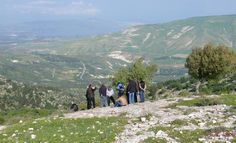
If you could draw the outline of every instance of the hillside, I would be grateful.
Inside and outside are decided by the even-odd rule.
[[[0,75],[0,116],[2,114],[1,113],[5,113],[16,110],[19,110],[23,108],[51,109],[49,110],[58,109],[68,109],[72,102],[80,103],[82,101],[83,97],[84,96],[79,96],[79,92],[75,95],[71,93],[64,91],[60,89],[48,87],[38,86],[32,86],[14,81],[6,79],[6,78]]]
[[[85,87],[88,82],[93,82],[97,80],[106,80],[117,69],[128,65],[135,58],[143,57],[147,62],[157,63],[161,68],[154,80],[156,81],[178,78],[185,75],[187,71],[184,67],[185,58],[190,53],[192,48],[201,46],[210,42],[214,44],[223,44],[227,46],[235,48],[236,42],[236,15],[229,15],[227,16],[220,16],[198,17],[175,21],[163,24],[143,25],[130,27],[120,32],[82,39],[40,39],[27,42],[18,42],[4,43],[0,45],[1,52],[0,57],[0,74],[12,79],[34,84],[49,85],[63,87]]]
[[[210,106],[198,106],[193,103],[201,97],[193,96],[189,98],[183,98],[179,97],[164,99],[152,102],[148,101],[144,103],[139,103],[118,108],[113,108],[109,107],[103,108],[98,108],[66,114],[62,117],[52,117],[37,119],[30,121],[23,121],[11,126],[3,126],[0,135],[3,143],[13,142],[18,141],[22,142],[26,141],[35,142],[76,142],[80,143],[84,142],[131,143],[150,143],[154,142],[173,143],[182,143],[197,142],[201,143],[210,142],[227,142],[232,143],[236,141],[236,133],[235,102],[229,102],[229,100],[236,100],[235,95],[215,96],[206,97],[212,99],[226,99],[224,103]],[[192,103],[184,106],[182,104],[187,102]]]

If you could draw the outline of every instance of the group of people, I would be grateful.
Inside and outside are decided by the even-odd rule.
[[[99,89],[100,102],[101,106],[101,107],[105,107],[110,106],[111,101],[115,107],[118,107],[125,106],[129,104],[133,104],[136,102],[141,101],[139,102],[144,102],[145,98],[144,99],[144,94],[146,86],[144,81],[142,80],[139,81],[141,82],[137,82],[134,80],[129,79],[127,85],[126,89],[124,85],[124,84],[120,82],[118,82],[116,87],[117,93],[117,98],[115,101],[115,93],[112,87],[110,86],[107,87],[103,84],[102,83]],[[91,85],[90,83],[86,90],[87,108],[88,109],[95,108],[95,92],[97,88],[97,87]]]

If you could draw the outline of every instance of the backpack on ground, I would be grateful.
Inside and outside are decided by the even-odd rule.
[[[78,105],[74,103],[70,106],[70,110],[75,112],[78,111]]]

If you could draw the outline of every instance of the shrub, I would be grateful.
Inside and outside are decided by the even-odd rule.
[[[170,97],[170,94],[166,93],[167,94],[162,94],[161,97],[163,99]]]
[[[86,110],[87,109],[87,105],[84,101],[83,103],[80,103],[79,106],[79,110]]]
[[[168,91],[164,88],[162,88],[158,94],[160,95],[166,93]]]
[[[156,93],[158,89],[159,89],[157,85],[152,84],[148,89],[148,91],[151,93],[149,94],[152,98],[152,100],[156,100],[157,96],[156,98]]]
[[[5,121],[4,117],[0,116],[0,125],[4,123]]]
[[[183,86],[179,80],[174,80],[168,83],[170,84],[166,86],[168,86],[168,89],[174,89],[179,90],[183,89]]]
[[[189,81],[189,78],[183,77],[182,77],[179,79],[181,83],[185,83]]]
[[[186,97],[190,95],[188,91],[184,90],[182,91],[178,94],[180,97]]]
[[[185,67],[188,68],[188,73],[193,77],[201,81],[212,79],[219,79],[225,76],[225,75],[234,71],[234,66],[235,53],[227,47],[223,45],[215,46],[211,44],[207,44],[203,47],[195,48],[193,49],[191,54],[187,57]]]
[[[236,74],[235,74],[230,78],[235,81],[236,81]]]
[[[212,94],[212,90],[206,86],[202,87],[199,89],[200,94],[205,94],[209,95]]]

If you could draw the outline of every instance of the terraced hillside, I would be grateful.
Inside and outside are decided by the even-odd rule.
[[[185,75],[187,71],[184,67],[185,58],[190,53],[192,48],[201,46],[210,42],[214,44],[223,44],[227,46],[235,48],[236,42],[236,15],[230,15],[228,16],[216,16],[191,18],[183,20],[179,20],[163,24],[143,25],[130,27],[120,32],[82,39],[72,39],[36,40],[29,42],[22,43],[18,41],[13,43],[0,45],[1,52],[0,57],[0,74],[12,79],[31,83],[58,86],[76,87],[85,85],[89,82],[93,82],[97,80],[106,80],[116,70],[121,67],[126,66],[136,58],[143,57],[147,63],[152,62],[157,64],[161,67],[155,79],[157,81],[176,78]]]

